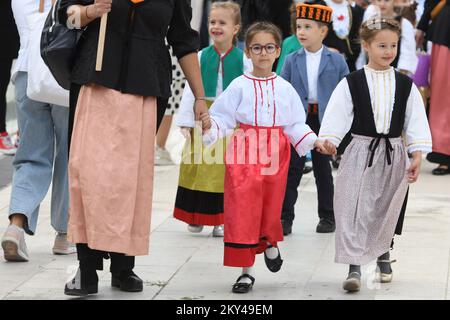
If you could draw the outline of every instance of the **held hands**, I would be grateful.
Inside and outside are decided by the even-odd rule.
[[[200,120],[202,121],[202,125],[203,131],[206,131],[210,129],[211,127],[211,121],[210,116],[208,112],[207,112],[200,115]]]
[[[315,150],[325,155],[335,155],[337,152],[336,147],[332,143],[327,140],[326,140],[323,142],[319,140],[316,140],[314,144]]]
[[[413,183],[417,181],[420,171],[421,159],[422,153],[419,151],[415,152],[413,152],[413,158],[407,171],[408,179],[408,183]]]
[[[203,100],[196,100],[194,105],[195,119],[197,121],[202,121],[202,127],[203,131],[209,130],[211,126],[211,122],[208,110],[208,108],[205,101]]]
[[[111,12],[112,0],[95,0],[95,3],[86,7],[86,14],[89,19],[94,19],[99,18],[104,15],[103,14]]]

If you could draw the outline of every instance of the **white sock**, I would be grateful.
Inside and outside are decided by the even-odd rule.
[[[268,246],[269,246],[265,251],[266,255],[268,259],[274,259],[278,257],[278,252],[279,254],[278,248],[274,247],[272,247],[268,242]]]
[[[244,267],[242,270],[242,274],[248,274],[253,276],[252,274],[253,270],[253,266],[251,267]],[[239,279],[239,283],[245,283],[250,284],[253,282],[247,277],[243,277],[240,281]]]

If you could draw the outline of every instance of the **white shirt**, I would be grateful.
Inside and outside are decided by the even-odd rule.
[[[338,37],[342,39],[348,37],[351,27],[351,22],[348,2],[345,0],[341,3],[336,3],[331,0],[325,0],[326,4],[333,9],[332,13],[333,29]]]
[[[318,101],[317,84],[318,86],[318,75],[321,58],[323,49],[323,45],[318,51],[314,53],[310,52],[305,49],[306,54],[306,58],[308,87],[308,103],[317,103]]]
[[[317,137],[305,122],[306,118],[300,97],[290,83],[275,74],[267,78],[257,78],[250,74],[245,74],[233,80],[226,90],[221,94],[213,104],[210,110],[212,122],[212,128],[203,136],[204,144],[209,145],[215,143],[218,139],[232,133],[238,123],[261,127],[267,127],[280,126],[301,157],[311,150]]]
[[[32,14],[37,13],[39,9],[40,0],[12,0],[11,5],[17,27],[20,37],[20,47],[17,60],[14,65],[12,72],[12,78],[13,82],[18,71],[28,72],[28,45],[29,37],[31,30],[28,24],[27,17]],[[51,0],[45,0],[44,12],[49,12],[51,5]]]
[[[177,126],[195,128],[195,116],[193,108],[194,108],[195,98],[193,93],[188,83],[186,82],[179,108],[178,112],[175,117],[175,123]],[[223,92],[222,60],[220,60],[219,65],[218,76],[216,90],[216,97],[207,97],[210,98],[216,98]],[[250,72],[254,69],[251,61],[244,53],[243,58],[243,62],[244,72]],[[202,50],[198,54],[199,63],[201,60]],[[223,57],[224,53],[220,55]]]
[[[332,93],[323,118],[319,135],[319,139],[323,140],[327,139],[338,147],[346,133],[350,130],[353,120],[354,115],[353,110],[353,103],[347,80],[345,77]],[[369,90],[372,107],[377,133],[382,134],[388,134],[390,126],[395,98],[395,91],[396,85],[394,69],[392,68],[382,71],[377,71],[365,66],[365,73]],[[416,86],[413,83],[407,103],[405,114],[405,120],[403,132],[407,147],[408,152],[421,151],[426,153],[431,152],[432,144],[431,135],[425,111],[425,108],[422,97]]]

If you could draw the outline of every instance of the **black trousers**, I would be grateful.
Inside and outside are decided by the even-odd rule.
[[[91,249],[85,244],[76,244],[78,260],[80,261],[80,267],[85,270],[103,270],[103,259],[107,259],[111,258],[110,272],[116,275],[119,275],[121,271],[130,270],[134,269],[135,263],[135,256],[127,256],[120,253],[108,252]]]
[[[333,202],[334,190],[332,171],[330,164],[330,156],[323,155],[313,150],[311,151],[314,175],[317,188],[318,200],[318,214],[320,218],[325,218],[334,220]],[[295,150],[293,146],[291,146],[291,156],[288,174],[286,191],[282,210],[281,219],[289,222],[293,221],[295,217],[294,206],[298,197],[298,189],[303,173],[306,157],[300,157]],[[317,135],[319,131],[320,125],[318,115],[309,114],[306,122]]]
[[[8,84],[9,86],[11,69],[13,58],[5,58],[1,57],[0,60],[0,132],[6,132],[6,116],[7,106],[6,95]]]

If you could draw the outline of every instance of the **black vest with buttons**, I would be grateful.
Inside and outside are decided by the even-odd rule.
[[[412,86],[412,80],[407,76],[399,72],[395,71],[395,79],[396,83],[394,103],[389,132],[387,135],[377,133],[371,101],[369,89],[364,69],[361,69],[350,74],[346,77],[354,106],[354,117],[350,132],[353,134],[372,137],[374,138],[371,143],[369,149],[372,153],[371,160],[369,163],[369,168],[372,164],[373,156],[375,151],[379,144],[381,139],[385,139],[387,146],[386,151],[386,155],[389,165],[391,161],[389,151],[392,151],[392,147],[388,139],[401,137],[404,127],[406,107]]]

